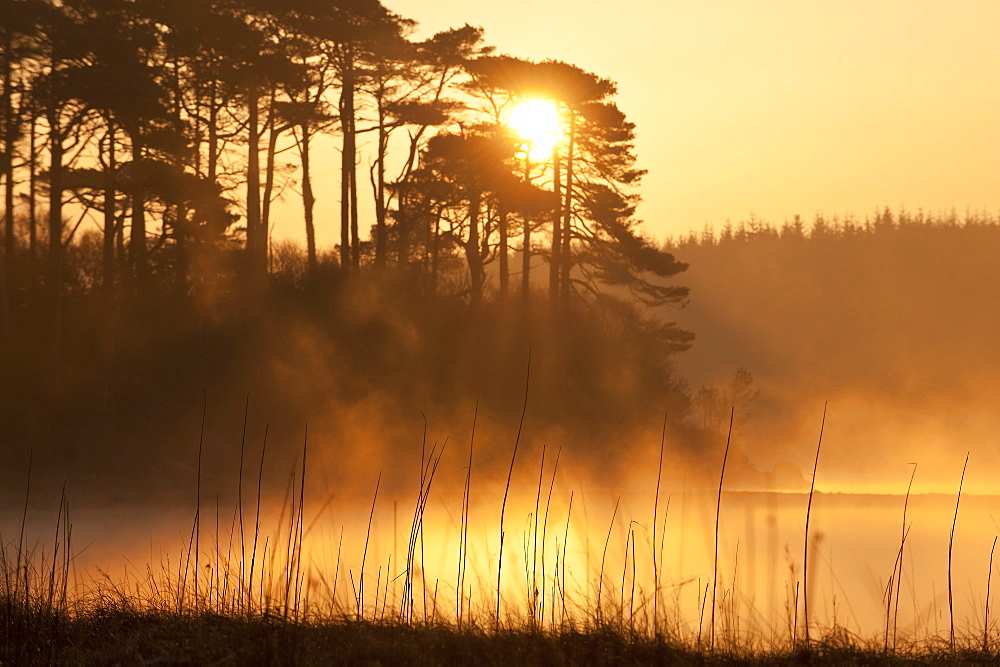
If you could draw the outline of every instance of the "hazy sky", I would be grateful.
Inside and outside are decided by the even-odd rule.
[[[656,237],[755,216],[778,223],[798,213],[810,219],[815,213],[864,215],[884,206],[931,210],[1000,210],[1000,3],[996,0],[757,0],[634,0],[630,2],[551,0],[462,1],[458,0],[384,0],[390,8],[421,23],[419,36],[466,23],[485,27],[487,40],[502,52],[526,58],[565,60],[619,82],[619,105],[637,125],[640,164],[650,171],[641,188],[644,202],[639,214]]]

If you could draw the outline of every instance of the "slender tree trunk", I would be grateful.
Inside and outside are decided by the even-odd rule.
[[[0,262],[0,340],[6,342],[10,332],[10,287],[8,283],[8,270],[14,256],[15,241],[14,232],[14,180],[12,156],[15,138],[12,97],[12,87],[11,44],[10,31],[5,30],[4,44],[0,48],[2,60],[0,75],[2,79],[3,91],[0,97],[0,115],[4,120],[3,152],[0,156],[0,172],[5,180],[4,208],[5,226],[4,248]]]
[[[359,270],[360,264],[359,210],[358,209],[358,191],[356,169],[356,154],[357,150],[356,145],[356,132],[355,121],[353,114],[350,120],[351,130],[351,151],[352,157],[351,162],[350,195],[351,232],[352,254],[352,269],[355,273]]]
[[[219,152],[218,125],[218,107],[213,92],[213,97],[210,104],[208,129],[207,179],[214,184],[217,179]]]
[[[56,366],[61,355],[62,304],[63,258],[63,246],[62,237],[63,233],[62,210],[63,176],[63,159],[64,151],[62,131],[60,127],[58,109],[50,108],[47,114],[50,138],[50,167],[49,172],[50,190],[48,220],[48,252],[47,285],[51,300],[52,314],[52,357]]]
[[[531,222],[526,214],[523,221],[524,226],[523,233],[523,242],[522,289],[523,297],[526,303],[530,297],[530,273],[531,251]],[[531,178],[531,167],[530,158],[526,152],[525,157],[525,183],[530,186]]]
[[[113,120],[109,118],[107,122],[108,127],[105,182],[104,195],[104,219],[102,265],[103,269],[102,284],[105,294],[110,294],[115,281],[115,272],[116,266],[115,257],[116,217],[116,194],[115,179],[116,161],[115,150],[116,130]]]
[[[375,190],[376,228],[375,251],[375,263],[376,269],[382,269],[386,263],[387,241],[387,226],[386,222],[387,216],[385,194],[386,167],[385,165],[389,134],[386,128],[386,117],[382,99],[380,97],[378,107],[378,146],[376,160],[376,185]]]
[[[311,275],[317,271],[317,261],[314,216],[315,199],[312,188],[310,162],[310,147],[311,129],[308,121],[300,124],[301,135],[300,151],[303,179],[303,203],[307,246],[308,268]]]
[[[361,238],[358,232],[358,186],[357,175],[352,169],[351,176],[351,270],[357,273],[361,263]],[[355,128],[351,127],[351,133],[353,134]],[[355,125],[352,121],[351,126]]]
[[[16,140],[18,119],[13,108],[12,97],[11,66],[8,56],[10,44],[9,35],[4,48],[3,96],[0,105],[0,114],[5,120],[3,131],[4,135],[4,149],[1,157],[0,171],[4,178],[4,202],[5,232],[2,265],[0,265],[0,339],[6,340],[9,334],[10,320],[10,296],[7,272],[14,258],[16,244],[15,225],[13,151]]]
[[[552,230],[549,287],[551,301],[554,305],[559,300],[561,273],[562,241],[561,187],[561,162],[558,147],[553,150],[553,188],[555,204],[552,214]]]
[[[175,283],[179,294],[188,294],[188,284],[195,285],[192,256],[192,248],[197,246],[197,231],[186,226],[188,214],[188,208],[183,204],[179,204],[171,208],[172,213],[170,223],[173,228],[176,247],[176,266]]]
[[[440,228],[441,214],[439,210],[435,215],[433,227],[431,230],[432,235],[429,241],[429,247],[431,263],[430,274],[430,292],[433,296],[436,292],[439,268],[440,236]]]
[[[482,258],[480,247],[480,215],[481,201],[479,195],[471,196],[469,206],[470,224],[469,238],[466,244],[466,254],[470,272],[471,286],[471,302],[473,307],[477,307],[482,302],[482,293],[484,280]]]
[[[64,152],[63,137],[59,128],[57,114],[53,112],[49,114],[50,136],[50,167],[49,171],[50,183],[49,211],[48,220],[48,272],[49,284],[52,289],[61,292],[63,253],[62,241],[63,225],[62,221],[63,157]]]
[[[148,275],[146,237],[145,202],[141,171],[142,155],[142,148],[137,132],[132,134],[132,152],[133,182],[131,191],[132,209],[132,222],[130,242],[131,261],[133,269],[133,275],[139,285],[144,284]]]
[[[0,262],[0,340],[5,342],[9,338],[10,318],[10,301],[8,279],[8,268],[14,256],[14,221],[13,162],[12,158],[14,138],[14,133],[11,129],[13,123],[12,116],[11,86],[10,41],[8,32],[3,48],[2,78],[3,92],[0,98],[0,117],[5,119],[3,152],[1,156],[0,171],[5,180],[4,210],[5,228],[4,248]]]
[[[572,264],[572,213],[574,178],[574,172],[576,117],[575,113],[571,109],[566,162],[565,166],[566,176],[563,210],[562,249],[560,256],[561,272],[561,291],[564,302],[568,302],[570,295],[570,279]]]
[[[507,300],[509,292],[509,239],[508,241],[509,227],[508,212],[505,204],[502,200],[499,205],[498,218],[499,244],[499,285],[501,302]]]
[[[403,275],[407,275],[410,264],[410,255],[411,235],[415,225],[408,209],[408,199],[405,191],[401,191],[398,196],[398,212],[396,248],[397,262]],[[428,242],[425,246],[423,256],[420,263],[426,269],[428,256],[430,251],[429,237]]]
[[[36,134],[37,126],[36,119],[32,116],[29,135],[29,153],[28,166],[29,170],[28,191],[28,211],[29,259],[33,279],[36,270],[37,252],[37,204],[36,200],[37,190],[37,169],[38,153],[36,143]]]
[[[271,97],[272,102],[267,125],[269,131],[266,159],[264,194],[262,202],[262,214],[261,221],[262,237],[264,245],[264,263],[267,267],[270,254],[269,250],[270,226],[270,215],[275,176],[275,169],[277,146],[277,140],[283,129],[275,126],[275,112],[273,104],[273,93]]]
[[[339,107],[342,134],[341,171],[341,247],[340,252],[342,269],[349,273],[356,267],[355,256],[355,247],[357,232],[354,226],[356,219],[352,207],[356,202],[355,172],[356,160],[356,139],[354,135],[354,85],[353,60],[350,50],[346,51],[342,78],[342,86]]]
[[[14,139],[12,112],[12,92],[9,32],[5,31],[6,37],[2,50],[2,78],[3,92],[0,98],[0,116],[5,120],[3,149],[0,166],[0,172],[5,180],[4,210],[5,224],[4,248],[0,262],[0,340],[5,342],[9,338],[10,318],[10,300],[8,280],[8,267],[14,256],[14,193],[13,162],[12,158]]]
[[[116,169],[116,130],[113,119],[108,118],[106,168],[104,194],[104,209],[102,293],[104,310],[104,337],[102,349],[103,370],[102,402],[105,410],[110,410],[113,402],[114,332],[116,281],[116,268],[115,245],[117,230],[115,173]]]
[[[0,118],[4,119],[3,132],[4,151],[0,154],[0,174],[5,179],[4,198],[5,236],[4,241],[4,249],[8,263],[13,256],[15,244],[13,154],[18,122],[13,107],[13,91],[12,70],[10,58],[11,44],[9,31],[5,31],[5,42],[2,47],[2,69],[1,73],[3,90],[0,96]]]
[[[262,222],[261,215],[259,148],[260,139],[259,116],[259,96],[256,90],[251,89],[248,101],[248,156],[246,204],[247,208],[247,246],[250,273],[253,279],[261,278],[266,271],[266,239],[262,237]]]
[[[6,343],[10,336],[10,305],[7,273],[8,255],[5,253],[0,256],[0,342]]]

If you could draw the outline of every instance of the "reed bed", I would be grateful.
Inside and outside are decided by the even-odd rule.
[[[667,543],[672,497],[663,498],[665,428],[654,474],[650,475],[652,517],[628,515],[618,497],[593,551],[571,527],[576,490],[563,501],[556,492],[562,451],[542,447],[537,467],[518,461],[523,415],[502,496],[497,498],[498,529],[493,538],[476,539],[484,523],[474,518],[476,415],[465,461],[459,509],[445,535],[427,519],[446,445],[421,441],[418,484],[402,549],[377,549],[379,516],[385,514],[381,470],[374,473],[364,532],[327,531],[334,539],[320,539],[318,526],[331,516],[325,503],[310,508],[308,434],[293,465],[276,519],[262,508],[262,479],[268,467],[266,431],[258,459],[251,462],[244,431],[241,442],[236,504],[225,511],[205,499],[201,468],[203,437],[200,441],[189,534],[180,545],[157,562],[128,565],[119,576],[101,568],[79,572],[69,493],[63,488],[49,536],[29,536],[27,516],[31,505],[31,467],[27,471],[23,509],[14,533],[0,535],[0,660],[5,664],[176,662],[358,663],[378,662],[503,664],[732,663],[894,664],[929,661],[950,664],[979,664],[1000,660],[1000,638],[990,618],[989,600],[995,536],[983,582],[986,593],[982,619],[955,619],[952,560],[964,467],[948,539],[948,632],[900,631],[899,620],[912,474],[904,502],[901,536],[883,597],[884,631],[864,636],[837,621],[823,625],[810,609],[819,603],[809,597],[816,537],[810,524],[821,445],[816,446],[812,485],[803,514],[804,540],[801,577],[790,560],[783,628],[760,611],[760,602],[740,581],[740,545],[737,541],[726,573],[719,553],[731,422],[714,497],[714,533],[710,574],[697,580],[669,581],[664,563],[683,545]],[[524,490],[525,502],[514,508],[514,487]],[[256,462],[256,479],[243,479]]]

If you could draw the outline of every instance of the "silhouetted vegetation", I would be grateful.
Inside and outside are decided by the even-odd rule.
[[[895,397],[918,398],[940,390],[953,390],[958,369],[966,380],[995,364],[996,346],[989,342],[1000,323],[995,309],[983,306],[1000,294],[993,250],[1000,241],[1000,220],[988,214],[936,215],[885,210],[867,218],[830,220],[819,215],[810,225],[798,218],[779,227],[752,220],[714,232],[696,233],[668,242],[666,247],[693,267],[685,278],[692,289],[691,307],[683,312],[683,324],[706,338],[695,354],[728,358],[716,364],[716,372],[727,375],[738,365],[745,365],[757,379],[779,382],[800,378],[803,366],[811,369],[807,382],[825,396],[834,391],[862,391],[872,382]],[[725,349],[720,341],[741,340],[739,348]],[[699,360],[705,367],[714,365],[706,358]]]
[[[730,405],[736,405],[741,444],[760,467],[768,468],[775,457],[789,457],[790,443],[809,439],[818,410],[828,399],[843,435],[855,444],[836,455],[847,459],[864,451],[875,470],[891,464],[902,442],[922,443],[927,456],[935,456],[960,442],[986,439],[999,425],[990,403],[996,391],[995,369],[1000,361],[994,333],[1000,329],[1000,313],[988,305],[1000,298],[1000,275],[996,270],[995,248],[1000,244],[1000,220],[991,213],[931,214],[883,210],[864,217],[793,219],[777,227],[756,219],[694,233],[667,242],[666,249],[691,266],[684,279],[691,290],[690,305],[678,315],[680,325],[697,333],[699,343],[677,360],[678,371],[692,382],[693,423],[718,430],[724,427]],[[753,384],[741,383],[732,373],[741,366],[752,374]],[[803,471],[807,460],[797,461]]]
[[[613,82],[563,61],[533,62],[499,54],[468,24],[421,40],[413,38],[415,24],[374,0],[0,0],[0,500],[13,498],[24,463],[51,479],[83,481],[101,500],[175,501],[189,492],[192,442],[197,441],[198,500],[186,561],[119,590],[112,580],[72,590],[68,500],[61,498],[52,552],[0,538],[0,660],[18,662],[152,661],[323,662],[481,660],[495,663],[994,660],[996,652],[985,640],[879,651],[839,631],[803,645],[793,624],[787,649],[740,644],[739,607],[730,597],[731,648],[715,649],[718,520],[724,480],[759,482],[751,437],[735,445],[716,505],[716,571],[712,574],[711,647],[660,625],[657,560],[651,598],[636,597],[636,542],[645,527],[630,517],[617,599],[600,599],[606,577],[602,558],[595,605],[583,590],[585,623],[567,616],[565,571],[571,494],[562,544],[562,618],[555,624],[557,574],[551,574],[550,632],[545,632],[546,523],[541,526],[541,576],[536,571],[545,445],[532,517],[535,525],[529,587],[527,532],[522,535],[528,617],[503,625],[498,587],[465,597],[471,442],[460,533],[456,625],[438,625],[437,610],[413,623],[416,535],[444,446],[420,444],[419,472],[397,465],[385,477],[420,479],[407,565],[378,565],[373,612],[367,619],[364,555],[354,619],[335,573],[321,613],[302,602],[316,583],[304,573],[306,448],[288,484],[285,560],[247,564],[242,443],[222,421],[237,411],[274,429],[281,454],[303,423],[319,419],[321,437],[366,440],[332,449],[350,462],[412,455],[416,422],[488,419],[518,425],[530,393],[531,426],[578,447],[596,473],[611,478],[636,463],[623,455],[630,434],[660,421],[695,478],[714,469],[719,431],[839,391],[927,399],[947,388],[960,398],[997,367],[1000,220],[977,215],[892,214],[889,210],[861,220],[795,219],[778,228],[756,220],[655,245],[635,217],[643,171],[636,167],[635,128],[616,104]],[[238,461],[239,554],[221,565],[217,498],[215,569],[199,570],[203,474]],[[515,105],[537,97],[553,103],[562,129],[551,155],[532,157],[533,144],[506,125]],[[675,369],[676,357],[705,332],[704,386],[692,393]],[[323,155],[339,151],[336,195],[315,187]],[[390,566],[409,587],[385,622]],[[277,219],[302,228],[304,247],[273,239]],[[278,494],[260,453],[257,505]],[[793,464],[775,466],[775,487],[790,488],[803,481]],[[336,224],[316,216],[321,197],[340,203]],[[317,228],[335,226],[339,244],[317,244]],[[492,447],[482,454],[491,473],[508,452]],[[661,514],[658,476],[650,542]],[[355,411],[367,430],[336,422]],[[634,627],[653,599],[652,626]],[[691,287],[696,306],[677,323]]]
[[[614,104],[615,84],[564,62],[532,62],[494,54],[479,28],[464,26],[421,40],[411,39],[414,23],[373,0],[314,3],[163,2],[159,0],[11,0],[0,4],[0,123],[5,128],[0,178],[5,185],[0,323],[0,429],[8,441],[79,472],[154,469],[171,453],[167,441],[194,418],[206,392],[215,406],[239,403],[248,392],[279,423],[300,423],[333,404],[347,406],[376,397],[388,410],[448,412],[478,399],[488,414],[516,416],[529,356],[539,422],[612,429],[652,406],[682,414],[687,400],[670,367],[671,356],[689,346],[693,336],[641,308],[683,303],[687,289],[666,282],[686,267],[643,237],[634,214],[641,171],[635,168],[634,127]],[[513,106],[535,96],[556,103],[564,132],[552,155],[530,160],[531,145],[504,124]],[[316,245],[315,203],[320,196],[340,200],[339,245],[331,250]],[[316,146],[340,150],[339,194],[315,192]],[[306,250],[271,240],[279,209],[284,223],[304,226]],[[157,432],[158,446],[138,443],[136,433]]]

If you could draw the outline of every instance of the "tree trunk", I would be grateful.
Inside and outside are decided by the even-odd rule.
[[[350,201],[351,225],[352,261],[352,269],[356,274],[359,269],[360,265],[360,247],[359,226],[358,193],[356,169],[356,134],[355,121],[353,115],[350,120],[351,130],[351,156]]]
[[[3,49],[3,92],[0,98],[0,115],[4,120],[3,136],[4,149],[0,157],[0,174],[5,178],[4,203],[5,231],[3,257],[0,261],[0,340],[6,340],[9,334],[10,320],[10,298],[7,271],[14,257],[15,243],[14,181],[12,153],[16,137],[16,120],[13,113],[9,31],[5,31],[6,37]]]
[[[132,204],[132,224],[130,242],[131,260],[134,276],[138,284],[143,284],[148,276],[145,213],[145,203],[141,171],[142,155],[142,147],[137,133],[132,134],[132,155],[133,181],[131,194]]]
[[[398,210],[396,248],[397,262],[402,275],[408,275],[410,260],[411,235],[416,227],[409,211],[407,195],[405,189],[398,194]],[[420,263],[426,268],[431,245],[429,237],[424,247],[424,253]],[[431,231],[428,226],[428,234]]]
[[[300,125],[302,135],[300,147],[300,153],[303,177],[303,203],[307,246],[308,268],[310,274],[315,274],[317,267],[316,245],[314,221],[314,210],[315,200],[311,181],[310,158],[310,128],[307,120]]]
[[[433,227],[431,230],[432,235],[429,241],[429,247],[431,263],[430,276],[430,294],[435,296],[437,287],[439,268],[440,236],[440,228],[441,214],[439,210],[435,215]]]
[[[0,340],[5,342],[9,338],[10,318],[9,293],[7,268],[13,257],[14,242],[13,171],[11,131],[5,131],[4,146],[0,171],[5,178],[5,216],[6,222],[4,250],[0,259]],[[10,128],[11,103],[10,60],[9,62],[10,42],[8,37],[3,52],[3,93],[0,105],[0,115],[8,120],[6,128]]]
[[[10,336],[10,313],[7,271],[8,256],[4,253],[0,258],[0,342],[6,343]]]
[[[549,285],[550,298],[554,305],[559,299],[561,274],[562,240],[561,189],[561,162],[558,147],[553,150],[553,187],[555,206],[552,215],[552,231]]]
[[[0,175],[5,179],[4,198],[5,235],[4,240],[4,250],[8,263],[13,256],[15,244],[13,153],[17,130],[17,119],[13,110],[12,71],[10,59],[11,45],[9,31],[4,31],[6,36],[5,43],[2,47],[2,70],[0,74],[2,78],[3,90],[0,96],[0,118],[4,118],[3,135],[4,150],[0,155]]]
[[[385,194],[385,178],[386,170],[385,163],[389,136],[386,127],[386,117],[383,102],[380,96],[378,107],[378,144],[376,162],[375,206],[376,218],[375,261],[376,269],[381,269],[386,262],[387,242],[387,229],[386,220],[387,216]]]
[[[353,186],[355,166],[355,138],[353,133],[354,97],[353,63],[349,51],[346,56],[347,62],[344,68],[341,94],[339,104],[339,110],[342,134],[341,171],[341,241],[340,256],[342,269],[349,274],[355,265],[353,260],[352,243],[356,231],[352,229],[352,191],[357,192]]]
[[[560,254],[561,272],[561,290],[563,301],[568,302],[570,295],[570,277],[572,265],[572,213],[575,146],[575,132],[576,118],[575,113],[571,109],[566,164],[566,178],[563,209],[562,250]]]
[[[63,250],[62,236],[63,232],[62,211],[63,171],[63,158],[64,150],[62,133],[59,123],[58,110],[50,108],[47,115],[50,137],[50,167],[49,172],[50,188],[48,226],[48,251],[47,286],[51,300],[52,313],[51,332],[53,337],[52,344],[53,361],[57,364],[61,354]]]
[[[259,115],[259,94],[251,88],[248,101],[248,142],[247,193],[246,197],[247,213],[247,248],[251,278],[255,280],[262,277],[266,271],[266,239],[262,237],[260,186],[259,144],[260,140]]]
[[[217,122],[218,116],[218,107],[213,94],[209,111],[208,138],[207,172],[206,176],[209,181],[214,184],[217,178],[219,149],[218,128]]]
[[[37,254],[37,212],[36,208],[37,178],[37,168],[38,154],[36,144],[36,119],[32,118],[30,126],[29,141],[29,153],[28,166],[29,170],[28,195],[28,210],[29,260],[31,267],[33,280],[35,276]]]
[[[470,198],[469,209],[469,222],[470,228],[468,241],[465,248],[470,272],[471,288],[471,302],[473,307],[477,307],[481,303],[484,278],[482,258],[480,247],[480,234],[479,223],[481,202],[479,196],[477,195]]]
[[[116,270],[115,244],[117,231],[115,172],[116,168],[115,141],[116,129],[112,119],[108,117],[107,151],[104,196],[104,209],[102,293],[104,310],[104,338],[102,347],[103,369],[102,403],[105,410],[111,410],[113,400],[114,336]]]
[[[268,266],[268,260],[270,255],[269,248],[270,214],[275,175],[275,167],[278,137],[283,129],[275,126],[275,111],[273,103],[274,98],[272,93],[271,102],[272,102],[267,125],[269,131],[266,159],[264,193],[262,204],[261,228],[264,247],[264,266]]]
[[[526,303],[530,296],[530,272],[531,250],[531,223],[527,215],[523,215],[523,223],[524,227],[523,231],[522,276],[522,289],[523,297]],[[526,152],[525,159],[525,183],[530,186],[531,178],[531,165],[529,157]]]
[[[106,295],[111,293],[115,280],[115,268],[116,204],[115,171],[116,167],[115,152],[115,141],[116,129],[110,117],[107,121],[108,126],[107,145],[107,163],[105,177],[104,200],[104,223],[102,264],[103,268],[102,279],[102,286]]]
[[[502,301],[506,301],[509,291],[509,245],[508,241],[509,225],[507,207],[502,200],[499,205],[498,220],[499,242],[499,283],[500,297]]]

